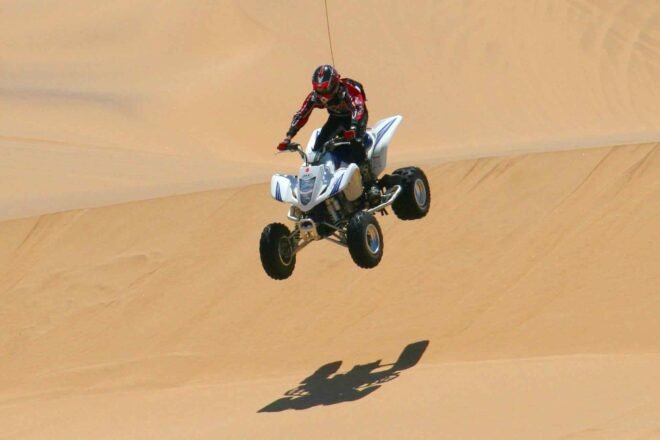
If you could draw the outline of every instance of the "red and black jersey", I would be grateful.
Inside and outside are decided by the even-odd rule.
[[[306,124],[312,111],[316,108],[326,108],[330,115],[341,117],[351,117],[351,126],[359,126],[362,119],[366,113],[366,96],[363,87],[356,81],[347,78],[345,79],[340,79],[340,84],[337,93],[329,100],[314,91],[307,96],[300,109],[295,113],[289,130],[286,136],[293,137]]]

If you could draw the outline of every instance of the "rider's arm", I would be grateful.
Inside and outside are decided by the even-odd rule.
[[[306,124],[314,108],[320,108],[323,106],[315,100],[315,92],[311,92],[306,98],[301,107],[295,114],[292,121],[290,128],[287,133],[287,137],[291,138],[295,136],[300,129]]]
[[[360,122],[365,114],[366,105],[363,97],[361,93],[355,88],[351,86],[347,86],[347,100],[350,101],[351,113],[351,126],[356,127],[360,126]]]

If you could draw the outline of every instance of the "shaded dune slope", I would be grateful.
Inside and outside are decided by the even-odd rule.
[[[451,437],[561,436],[652,436],[659,428],[659,316],[660,232],[660,143],[460,161],[425,167],[433,189],[433,207],[427,218],[413,223],[379,216],[385,235],[385,256],[379,267],[367,271],[356,268],[345,249],[321,241],[302,251],[292,279],[276,283],[262,272],[258,254],[258,236],[265,223],[284,220],[286,207],[270,199],[265,184],[41,216],[0,223],[0,310],[2,363],[0,367],[0,420],[7,433],[27,437],[205,436],[306,436],[321,431],[332,437],[380,435],[386,437],[443,433]],[[328,362],[342,361],[340,372],[377,362],[394,362],[403,347],[416,341],[431,341],[419,364],[357,403],[335,405],[352,399],[338,388],[300,404],[327,408],[301,414],[277,397]],[[277,411],[274,415],[256,413],[261,407]]]
[[[270,281],[261,270],[257,248],[258,234],[267,222],[284,220],[285,206],[269,200],[266,185],[194,194],[87,210],[79,210],[2,223],[0,229],[2,274],[0,280],[3,330],[0,345],[8,357],[2,365],[3,395],[15,387],[35,387],[43,392],[75,382],[79,387],[170,385],[216,375],[228,378],[251,378],[302,371],[326,358],[376,357],[381,350],[396,350],[414,340],[431,339],[426,362],[591,353],[653,352],[658,350],[659,215],[660,144],[641,145],[452,162],[427,169],[433,190],[433,208],[427,219],[403,223],[392,216],[380,218],[385,234],[385,256],[379,268],[368,271],[355,268],[345,249],[321,241],[301,253],[294,276],[286,282]]]

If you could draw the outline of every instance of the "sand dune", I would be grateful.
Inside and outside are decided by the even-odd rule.
[[[434,209],[423,222],[401,222],[391,216],[381,220],[386,238],[386,255],[378,269],[367,271],[355,268],[344,249],[323,242],[304,251],[292,279],[277,284],[261,272],[256,243],[262,225],[283,217],[283,205],[266,200],[265,184],[4,222],[0,231],[3,244],[3,351],[8,354],[2,366],[3,403],[0,418],[16,434],[39,437],[47,433],[91,435],[92,430],[138,436],[156,432],[173,436],[281,432],[301,435],[327,423],[327,434],[443,432],[474,436],[499,433],[504,437],[544,432],[551,436],[577,433],[650,434],[658,430],[658,314],[660,154],[657,144],[451,162],[428,169],[434,193]],[[431,341],[419,365],[359,402],[313,413],[312,420],[283,411],[281,417],[256,412],[324,364],[341,359],[345,368],[374,361],[393,362],[407,344],[422,340]],[[379,423],[381,411],[403,418],[400,426]],[[183,409],[174,423],[156,427],[154,422]],[[468,422],[474,411],[488,415],[477,427]],[[344,428],[329,428],[351,412]]]
[[[414,163],[427,170],[433,192],[432,212],[420,222],[401,222],[393,216],[379,217],[385,236],[385,257],[373,271],[356,268],[345,249],[323,242],[303,250],[292,279],[276,283],[262,272],[257,241],[264,224],[285,220],[286,207],[270,199],[266,182],[271,172],[295,170],[297,158],[272,153],[308,88],[310,70],[329,58],[322,2],[291,0],[268,4],[254,0],[207,2],[124,0],[103,3],[68,0],[56,3],[15,2],[3,5],[0,20],[0,303],[0,436],[12,438],[366,438],[657,438],[660,434],[660,85],[660,5],[655,1],[419,1],[413,6],[393,1],[329,2],[337,67],[366,84],[372,120],[398,113],[406,118],[392,144],[390,167]],[[302,140],[324,119],[319,112],[299,135]]]

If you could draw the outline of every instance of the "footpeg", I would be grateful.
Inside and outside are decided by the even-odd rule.
[[[386,188],[391,188],[395,186],[396,185],[400,185],[402,180],[401,176],[397,175],[385,175],[379,180],[378,185],[381,189]]]

